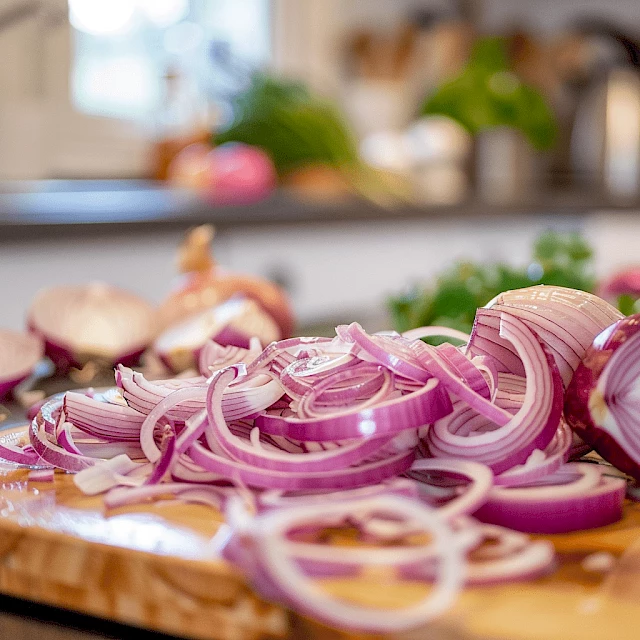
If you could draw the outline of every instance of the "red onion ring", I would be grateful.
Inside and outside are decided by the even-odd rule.
[[[626,487],[625,479],[604,476],[602,466],[585,463],[568,463],[554,475],[528,487],[495,487],[491,492],[488,500],[475,514],[480,520],[530,533],[562,533],[608,525],[621,519]]]
[[[286,603],[313,617],[341,627],[373,632],[397,632],[424,624],[448,608],[463,580],[460,549],[451,543],[452,533],[433,511],[424,506],[420,507],[414,502],[397,496],[381,497],[365,500],[344,502],[326,505],[326,515],[335,518],[344,517],[355,511],[383,512],[397,518],[403,518],[414,522],[433,537],[432,548],[427,550],[439,558],[439,575],[432,589],[418,604],[392,611],[376,610],[347,603],[332,597],[322,591],[308,578],[289,554],[290,545],[286,536],[287,531],[317,519],[317,506],[311,505],[267,512],[255,519],[242,533],[251,538],[254,549],[254,557],[270,582],[275,585]],[[383,557],[369,552],[368,557],[369,562],[386,561]]]

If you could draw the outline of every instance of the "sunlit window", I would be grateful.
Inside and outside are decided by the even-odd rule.
[[[193,103],[214,104],[223,110],[228,97],[243,81],[252,69],[264,66],[270,58],[269,0],[69,0],[70,21],[74,29],[74,63],[72,69],[72,101],[77,110],[89,114],[150,122],[164,107],[170,93],[175,101],[176,85],[183,98],[193,109]],[[174,82],[173,88],[168,88],[168,82]]]

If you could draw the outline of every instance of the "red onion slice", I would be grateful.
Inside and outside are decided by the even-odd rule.
[[[449,392],[465,402],[481,415],[487,418],[499,426],[504,426],[510,421],[512,416],[506,411],[491,402],[467,385],[467,381],[457,376],[447,365],[438,351],[421,342],[416,342],[413,346],[422,365],[447,388]]]
[[[438,346],[437,350],[453,371],[464,381],[471,390],[487,400],[491,400],[491,389],[481,370],[476,365],[472,358],[471,360],[463,353],[458,349],[452,345],[445,343]]]
[[[470,586],[491,584],[527,580],[531,580],[547,573],[553,566],[555,558],[555,549],[551,542],[542,540],[533,541],[526,535],[493,525],[484,524],[479,527],[483,540],[492,543],[486,547],[481,545],[469,553],[467,561],[465,584]]]
[[[411,342],[399,336],[395,337],[383,335],[368,335],[358,323],[352,323],[346,330],[346,334],[359,348],[358,356],[365,354],[378,363],[386,367],[398,375],[420,382],[426,382],[431,376],[421,365],[412,349],[410,348]]]
[[[97,460],[86,456],[79,456],[69,452],[51,440],[47,432],[55,433],[55,425],[50,424],[51,417],[62,408],[62,401],[54,401],[44,405],[32,422],[29,431],[31,445],[41,459],[53,466],[71,472],[76,472],[96,464]],[[64,419],[63,414],[55,420]]]
[[[485,421],[470,413],[468,419],[456,421],[456,413],[452,414],[452,420],[446,418],[434,424],[427,434],[428,447],[431,454],[436,457],[470,459],[487,464],[497,474],[525,461],[534,449],[546,448],[558,428],[562,412],[563,393],[562,384],[555,363],[550,355],[533,334],[520,320],[503,315],[500,333],[512,343],[524,365],[527,383],[523,401],[519,410],[504,427],[492,428]]]
[[[487,466],[479,463],[462,460],[432,459],[421,459],[415,461],[407,475],[419,482],[419,486],[423,483],[429,484],[429,474],[424,472],[445,472],[468,478],[471,482],[470,486],[465,489],[462,494],[438,508],[439,515],[446,520],[451,520],[462,515],[467,515],[477,510],[485,501],[493,485],[493,474]]]
[[[558,367],[565,387],[569,384],[574,372],[583,358],[587,349],[597,334],[623,315],[604,300],[586,292],[560,287],[540,285],[534,287],[504,292],[489,303],[487,307],[518,317],[528,326],[551,351]]]
[[[397,495],[412,499],[418,499],[418,492],[417,485],[414,481],[402,478],[396,478],[373,485],[340,491],[302,492],[286,492],[279,490],[270,490],[262,492],[258,497],[258,506],[260,510],[275,509],[315,504],[321,507],[330,502],[352,500],[375,497],[382,495]]]
[[[260,342],[257,338],[251,338],[249,350],[235,346],[224,346],[212,340],[207,341],[200,352],[198,364],[199,370],[201,375],[207,378],[215,371],[241,362],[247,364],[251,363],[261,354],[262,350]]]
[[[303,490],[339,490],[375,484],[401,474],[411,467],[415,455],[413,451],[405,451],[377,461],[364,463],[354,467],[329,471],[299,472],[285,472],[266,470],[226,458],[207,449],[196,441],[188,451],[191,460],[203,470],[212,472],[216,478],[225,478],[246,486],[269,489],[281,489],[286,491]],[[174,477],[184,479],[190,476],[174,472]]]
[[[524,464],[515,466],[494,478],[494,485],[499,486],[514,486],[528,484],[540,480],[546,476],[554,473],[567,461],[573,438],[573,434],[564,419],[562,419],[559,428],[548,446],[543,450],[535,449]]]
[[[475,514],[480,520],[517,530],[532,533],[561,533],[603,526],[621,520],[626,487],[625,480],[604,475],[603,467],[587,463],[569,463],[552,476],[548,476],[537,484],[525,487],[495,487],[491,492],[488,500]]]
[[[371,439],[364,438],[351,444],[347,444],[332,450],[315,453],[293,454],[282,451],[271,451],[256,447],[236,436],[228,429],[222,410],[222,399],[225,388],[238,376],[239,370],[237,366],[216,373],[209,385],[207,395],[208,424],[205,428],[205,434],[211,448],[218,445],[231,459],[258,467],[262,470],[274,470],[279,472],[296,471],[308,472],[323,471],[334,471],[355,465],[362,462],[377,452],[390,441],[391,437]]]
[[[332,416],[305,420],[266,414],[259,415],[256,419],[256,425],[264,433],[289,437],[301,441],[334,441],[395,434],[408,429],[415,429],[431,423],[448,414],[451,410],[451,404],[448,396],[437,380],[430,378],[421,390],[390,400],[369,408],[349,410],[337,413]]]
[[[308,578],[290,553],[290,543],[287,539],[287,532],[318,520],[319,512],[315,505],[268,512],[252,521],[240,534],[252,540],[254,557],[258,562],[257,570],[263,570],[266,580],[262,583],[271,585],[286,603],[305,613],[334,626],[372,632],[398,632],[422,625],[440,614],[450,606],[463,580],[461,551],[457,545],[451,544],[452,533],[433,511],[412,501],[397,497],[383,497],[330,504],[322,509],[322,517],[344,518],[355,511],[381,513],[393,518],[411,521],[434,540],[427,551],[438,558],[438,576],[432,588],[420,603],[397,610],[377,610],[345,602],[329,595]],[[384,554],[368,553],[369,562],[386,564]],[[340,551],[337,547],[334,551],[339,562]]]
[[[470,336],[461,331],[443,326],[425,326],[409,330],[402,333],[402,337],[411,340],[416,340],[431,337],[445,337],[460,341],[466,344],[469,340]]]

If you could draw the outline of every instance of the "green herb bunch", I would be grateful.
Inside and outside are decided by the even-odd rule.
[[[434,325],[444,326],[470,332],[477,308],[483,306],[501,292],[540,284],[563,286],[592,292],[595,286],[592,264],[593,250],[578,233],[561,234],[549,231],[542,234],[534,243],[532,260],[526,267],[518,268],[503,264],[482,265],[469,262],[461,262],[437,276],[433,286],[414,286],[408,292],[391,297],[388,304],[395,329],[400,332],[421,326]]]
[[[445,115],[457,121],[473,135],[493,127],[504,126],[521,131],[536,149],[548,149],[553,145],[556,135],[556,124],[555,117],[542,94],[535,88],[524,83],[514,72],[507,51],[506,39],[498,37],[483,37],[475,43],[468,63],[458,76],[440,86],[435,92],[427,97],[421,109],[423,115],[438,114]]]
[[[233,104],[234,119],[229,128],[216,134],[214,138],[215,145],[227,142],[241,142],[262,148],[270,155],[280,176],[303,166],[318,163],[339,167],[358,164],[358,155],[356,143],[338,110],[331,104],[311,94],[303,84],[275,78],[259,73],[254,75],[248,88],[236,97]]]

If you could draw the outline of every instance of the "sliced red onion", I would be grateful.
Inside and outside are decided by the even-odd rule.
[[[94,465],[98,461],[86,456],[79,456],[69,452],[49,439],[47,428],[50,428],[50,433],[55,434],[55,424],[47,426],[55,411],[59,412],[62,406],[62,401],[55,401],[45,404],[32,422],[29,431],[30,442],[39,457],[47,463],[66,471],[77,472]]]
[[[478,368],[473,360],[468,359],[466,355],[452,345],[445,343],[436,348],[438,352],[449,366],[468,386],[472,391],[478,394],[487,400],[491,400],[491,390],[489,384],[483,375],[482,370]],[[483,362],[489,359],[484,358]]]
[[[602,466],[586,463],[569,463],[555,473],[532,485],[524,487],[494,487],[487,502],[474,514],[482,521],[530,533],[563,533],[608,525],[621,519],[626,487],[625,480],[604,475]]]
[[[361,410],[400,395],[394,394],[392,373],[375,365],[362,362],[346,370],[338,371],[325,377],[308,389],[298,402],[290,404],[300,419],[318,418],[333,414],[348,405],[352,410],[357,409]]]
[[[381,495],[398,495],[413,499],[418,499],[418,492],[417,485],[414,481],[402,478],[395,478],[373,485],[340,491],[302,492],[286,492],[279,490],[270,490],[262,492],[258,497],[258,506],[260,510],[275,509],[315,504],[321,507],[329,502],[369,498]]]
[[[499,373],[497,364],[492,356],[476,356],[471,358],[471,361],[477,369],[484,377],[489,389],[489,397],[493,402],[495,399],[495,395],[498,389]]]
[[[264,433],[284,436],[303,441],[335,441],[353,438],[374,437],[394,434],[407,429],[416,429],[424,425],[429,424],[448,414],[452,410],[449,398],[438,381],[432,378],[428,380],[421,390],[402,396],[362,410],[356,409],[321,418],[302,420],[295,418],[262,414],[256,418],[256,424]]]
[[[485,501],[493,485],[493,474],[487,466],[479,463],[462,460],[432,459],[421,459],[415,461],[407,475],[418,481],[419,485],[430,484],[431,476],[444,472],[467,478],[471,481],[470,486],[465,489],[462,494],[438,508],[438,512],[443,519],[451,520],[462,515],[468,515],[477,510]]]
[[[312,473],[316,471],[334,471],[355,465],[362,462],[374,454],[389,442],[390,438],[365,438],[332,450],[315,453],[293,454],[282,451],[271,451],[256,447],[236,436],[229,430],[224,417],[221,400],[225,389],[238,375],[239,370],[237,366],[216,373],[208,388],[207,395],[208,427],[204,430],[210,447],[219,446],[231,459],[253,465],[263,470],[274,470],[280,472],[295,471]]]
[[[33,335],[6,330],[0,330],[0,399],[6,396],[21,382],[31,375],[43,355],[43,345],[40,339]]]
[[[153,348],[165,364],[174,372],[178,372],[195,367],[198,363],[199,354],[210,339],[221,345],[226,345],[249,350],[251,337],[259,339],[262,344],[268,344],[281,338],[280,328],[274,321],[255,301],[244,298],[232,298],[222,303],[205,310],[177,325],[172,326],[159,336],[154,343]]]
[[[593,447],[601,456],[622,471],[640,480],[640,397],[638,393],[640,386],[640,315],[633,315],[617,322],[598,335],[577,370],[566,393],[565,414],[568,422],[582,440]]]
[[[138,441],[140,436],[140,428],[145,418],[144,414],[128,406],[104,401],[95,397],[91,398],[84,394],[75,392],[67,392],[64,397],[63,406],[67,419],[79,429],[99,438],[121,441]]]
[[[64,421],[57,429],[57,444],[67,451],[75,454],[81,456],[84,454],[79,450],[75,443],[71,434],[71,430],[73,426],[70,422]]]
[[[443,337],[457,340],[466,344],[471,336],[461,331],[447,327],[431,325],[432,326],[425,326],[409,330],[402,333],[402,337],[411,340],[415,340],[432,337]]]
[[[491,402],[468,386],[467,381],[461,378],[449,369],[438,350],[420,342],[416,342],[413,346],[417,354],[419,362],[435,377],[443,384],[448,391],[465,402],[473,409],[499,426],[505,426],[511,419],[511,414]]]
[[[175,499],[228,509],[229,525],[236,529],[226,555],[244,569],[261,592],[332,624],[374,631],[407,629],[435,612],[425,603],[407,611],[375,611],[337,601],[311,585],[314,577],[355,575],[372,565],[398,579],[416,579],[437,584],[438,563],[442,563],[442,531],[447,531],[449,554],[467,557],[468,585],[536,577],[553,563],[553,546],[491,525],[479,525],[465,515],[474,512],[484,520],[526,531],[565,531],[612,522],[621,515],[624,481],[593,465],[566,465],[572,435],[562,419],[563,388],[557,365],[570,368],[587,333],[609,313],[592,300],[583,300],[576,333],[554,330],[552,314],[559,309],[563,324],[576,311],[560,291],[553,295],[542,316],[524,292],[479,312],[466,353],[448,344],[435,348],[392,332],[369,335],[357,324],[338,327],[336,339],[296,338],[273,343],[261,352],[207,343],[201,354],[202,377],[154,381],[121,366],[115,375],[120,390],[99,394],[72,393],[42,405],[29,431],[33,447],[7,447],[7,454],[76,472],[76,483],[89,495],[108,491],[104,503],[111,508],[156,499]],[[617,418],[635,404],[636,358],[615,367],[605,382],[615,387],[616,406],[608,411]],[[342,525],[357,529],[365,548],[344,548],[308,543],[309,535]],[[434,517],[442,528],[430,545],[416,545],[411,536],[428,534]],[[235,514],[233,496],[240,496],[256,516]],[[415,461],[418,433],[424,439],[419,453],[436,457]],[[629,446],[640,446],[640,436],[630,429]],[[415,497],[419,497],[438,506],[434,513]],[[398,478],[403,473],[420,481]]]
[[[563,391],[557,368],[551,356],[532,333],[521,321],[504,315],[501,321],[501,335],[512,343],[523,363],[526,373],[527,384],[522,406],[505,426],[497,428],[488,424],[480,417],[474,417],[472,411],[467,418],[464,413],[453,413],[451,419],[446,418],[434,424],[427,434],[428,449],[434,457],[470,459],[487,464],[497,474],[524,462],[535,449],[544,449],[550,442],[558,427],[562,413]]]
[[[426,382],[431,376],[421,365],[410,346],[412,342],[399,336],[395,337],[382,335],[368,335],[358,323],[353,323],[346,329],[346,334],[359,348],[358,356],[365,354],[374,361],[386,367],[398,375],[420,382]]]
[[[518,317],[526,324],[551,351],[566,388],[595,336],[612,323],[621,318],[622,314],[604,300],[586,292],[560,287],[539,285],[529,288],[504,292],[489,303],[487,307]]]
[[[524,377],[525,375],[523,364],[514,346],[500,335],[501,318],[502,314],[495,309],[477,309],[470,341],[467,346],[467,355],[472,357],[489,356],[499,372],[509,373]]]
[[[156,443],[154,435],[156,426],[161,418],[167,416],[172,408],[191,400],[198,399],[203,407],[207,391],[206,387],[199,387],[195,386],[174,390],[164,398],[149,412],[141,426],[140,433],[140,443],[143,451],[150,462],[155,462],[159,460],[161,456],[161,452]]]
[[[479,527],[483,541],[491,544],[482,544],[468,554],[465,584],[471,586],[527,580],[531,580],[547,573],[553,566],[555,558],[555,550],[552,542],[543,540],[533,541],[526,535],[493,525],[484,524]]]
[[[65,370],[72,366],[81,366],[90,360],[99,360],[114,364],[118,363],[133,364],[151,341],[154,329],[154,310],[149,304],[135,295],[102,283],[94,283],[89,285],[58,287],[41,291],[34,300],[29,311],[29,327],[44,339],[46,352],[60,370]]]
[[[199,355],[198,367],[201,375],[207,378],[215,371],[241,362],[248,365],[260,355],[262,351],[261,342],[256,338],[251,338],[249,350],[235,346],[224,346],[213,340],[208,340],[203,347]]]
[[[104,497],[104,503],[107,508],[117,508],[129,505],[142,503],[163,496],[173,496],[182,497],[186,492],[191,492],[195,489],[205,492],[210,496],[209,504],[219,509],[223,509],[226,499],[237,494],[235,489],[224,487],[208,486],[202,487],[189,483],[181,483],[165,482],[165,483],[135,487],[119,487],[111,489]]]
[[[162,442],[161,455],[154,466],[153,471],[147,479],[146,484],[152,485],[160,483],[165,477],[171,469],[174,459],[177,454],[177,446],[175,433],[169,432]]]
[[[329,504],[323,509],[323,517],[344,518],[355,511],[382,514],[391,518],[411,521],[432,537],[433,543],[425,550],[438,558],[438,576],[432,588],[420,603],[398,610],[377,610],[344,602],[322,591],[303,571],[290,551],[292,544],[287,538],[287,532],[318,520],[318,508],[314,505],[271,511],[253,520],[240,534],[250,539],[257,564],[252,571],[258,582],[270,590],[269,596],[278,595],[288,604],[305,613],[334,626],[372,632],[397,632],[424,624],[444,611],[452,602],[463,580],[461,550],[451,543],[452,533],[433,511],[412,501],[396,496],[382,497]],[[368,553],[368,562],[386,564],[385,554]],[[339,562],[340,547],[333,550]],[[425,549],[416,549],[415,553],[423,553]]]
[[[402,452],[378,461],[364,463],[357,466],[331,471],[299,472],[283,472],[263,469],[229,459],[210,451],[197,442],[192,445],[188,453],[191,459],[204,470],[245,485],[258,488],[281,489],[286,491],[305,490],[338,490],[375,484],[398,475],[409,469],[414,459],[414,451]]]
[[[462,547],[466,555],[465,572],[465,586],[496,584],[534,579],[546,574],[554,567],[555,551],[553,543],[543,540],[533,541],[528,535],[502,527],[479,523],[469,517],[455,519],[451,524],[458,536],[458,541],[466,543]],[[402,574],[406,579],[433,580],[435,573],[434,561],[409,563],[402,568]]]
[[[116,382],[123,390],[123,395],[130,407],[147,415],[162,401],[177,389],[199,388],[204,390],[202,394],[196,394],[188,400],[184,400],[177,404],[171,406],[166,415],[167,419],[183,421],[205,408],[206,379],[202,377],[164,381],[147,381],[143,375],[121,366],[116,372]],[[223,399],[223,408],[226,418],[230,420],[252,415],[269,407],[284,394],[282,387],[272,376],[264,374],[256,374],[252,377],[248,376],[233,387],[229,388]]]
[[[32,449],[27,451],[26,447],[20,447],[16,445],[8,443],[2,443],[0,446],[0,459],[22,466],[31,468],[43,466],[45,467],[49,466],[46,462],[42,460],[38,454]]]
[[[554,437],[544,450],[537,449],[532,452],[526,462],[521,465],[517,465],[495,477],[493,483],[497,486],[514,486],[532,483],[556,472],[567,460],[569,456],[569,450],[572,444],[573,434],[563,418]]]
[[[75,485],[86,495],[97,495],[106,491],[127,481],[126,475],[140,467],[140,465],[134,462],[125,455],[121,455],[108,460],[103,461],[91,467],[82,470],[74,476],[73,480]],[[137,484],[143,481],[140,479],[134,483]]]

